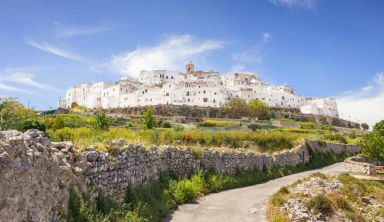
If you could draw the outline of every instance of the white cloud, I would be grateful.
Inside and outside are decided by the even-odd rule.
[[[194,59],[201,59],[205,53],[214,49],[222,48],[222,43],[217,41],[209,40],[199,40],[189,35],[180,35],[178,36],[172,36],[168,38],[156,45],[151,47],[139,47],[133,51],[125,52],[115,55],[109,63],[101,66],[106,66],[113,71],[133,78],[137,78],[141,70],[161,69],[180,70],[185,62]]]
[[[53,54],[57,56],[72,60],[80,62],[84,62],[85,60],[85,59],[73,53],[71,53],[57,47],[51,45],[47,43],[39,43],[35,42],[28,38],[25,38],[26,42],[31,46],[42,51]]]
[[[90,27],[73,27],[62,30],[57,33],[57,36],[60,37],[69,37],[81,35],[85,35],[98,33],[107,31],[112,29],[110,27],[102,25],[98,26]]]
[[[276,6],[287,7],[291,9],[294,8],[295,8],[314,9],[316,6],[317,0],[268,0],[271,2]]]
[[[27,92],[22,86],[27,86],[44,90],[55,91],[55,89],[50,86],[46,85],[47,84],[40,83],[34,80],[34,75],[29,73],[21,72],[11,72],[5,71],[5,73],[1,73],[0,76],[0,90],[4,91],[13,92]],[[18,86],[14,86],[15,83]],[[14,85],[10,85],[10,83],[12,84]]]
[[[32,74],[19,72],[15,72],[8,75],[6,81],[16,83],[25,85],[45,90],[53,90],[53,88],[49,86],[38,82],[33,79],[34,75]]]
[[[0,82],[0,91],[13,92],[22,92],[25,90],[15,87],[11,86],[7,84]]]
[[[236,53],[231,57],[235,61],[235,65],[232,67],[232,71],[240,71],[244,70],[247,66],[252,65],[250,66],[258,65],[262,63],[263,63],[265,57],[270,51],[270,47],[269,49],[268,44],[272,38],[272,34],[268,32],[265,32],[261,34],[261,39],[259,39],[257,43],[247,48],[248,49],[242,52]],[[238,68],[238,70],[234,69]]]
[[[356,121],[356,119],[361,122],[365,122],[372,126],[377,122],[384,119],[384,71],[375,75],[367,85],[358,90],[354,91],[349,91],[342,94],[337,97],[338,107],[339,111],[342,115],[343,118],[347,119],[351,118],[351,120]]]

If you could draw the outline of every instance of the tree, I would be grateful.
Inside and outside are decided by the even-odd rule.
[[[363,130],[368,130],[369,129],[369,125],[367,123],[363,123],[362,122],[361,127]]]
[[[384,161],[384,120],[375,124],[373,131],[368,133],[364,135],[362,141],[360,142],[362,155],[366,157],[367,158],[376,161]]]
[[[108,130],[112,121],[112,118],[106,115],[105,113],[101,112],[97,114],[95,118],[94,126],[96,129],[107,130]]]
[[[268,104],[258,99],[251,99],[248,104],[249,108],[249,112],[250,116],[254,117],[258,117],[260,119],[266,119],[268,118],[269,110]]]
[[[144,120],[144,124],[147,129],[152,129],[154,127],[156,123],[155,124],[155,119],[153,115],[153,111],[152,107],[148,107],[145,112],[143,116]]]
[[[12,129],[22,131],[28,130],[24,128],[29,125],[28,123],[24,124],[25,121],[32,119],[36,119],[36,113],[34,110],[25,108],[22,104],[14,100],[10,99],[8,100],[0,101],[0,130],[5,130]]]
[[[229,100],[225,105],[223,109],[224,109],[224,112],[229,116],[227,117],[235,118],[239,118],[247,116],[249,116],[249,107],[244,99],[236,98]]]

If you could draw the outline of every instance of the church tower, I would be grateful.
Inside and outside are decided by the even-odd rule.
[[[187,63],[186,66],[186,73],[193,73],[194,71],[194,63],[193,65],[192,61],[189,61],[188,65]]]

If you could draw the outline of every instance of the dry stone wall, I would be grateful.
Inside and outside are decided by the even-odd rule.
[[[83,192],[101,191],[111,197],[118,199],[124,196],[128,187],[159,179],[161,173],[172,173],[179,177],[186,177],[202,169],[212,169],[219,173],[233,173],[239,170],[261,170],[263,167],[289,165],[293,166],[308,162],[310,157],[310,150],[331,151],[336,153],[347,152],[354,153],[358,152],[358,146],[322,143],[315,141],[303,141],[301,145],[291,150],[269,155],[269,154],[234,151],[225,151],[202,149],[197,151],[193,149],[167,146],[145,148],[140,145],[127,144],[121,139],[112,143],[114,154],[94,151],[87,151],[80,154],[75,154],[73,144],[69,142],[54,143],[48,140],[41,131],[29,130],[25,134],[15,131],[4,131],[0,133],[0,221],[56,221],[61,219],[58,215],[65,215],[69,196],[69,188],[71,184],[78,186]]]

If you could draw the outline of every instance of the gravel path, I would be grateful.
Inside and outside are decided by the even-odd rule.
[[[268,181],[268,182],[252,186],[225,191],[208,195],[200,199],[194,204],[186,204],[179,207],[179,209],[167,217],[164,221],[181,222],[238,222],[236,221],[247,222],[249,221],[258,222],[266,221],[265,212],[268,199],[274,193],[282,186],[287,185],[299,179],[307,176],[315,172],[320,172],[332,175],[336,175],[342,172],[349,172],[344,168],[343,163],[338,163],[316,170],[307,171]]]

